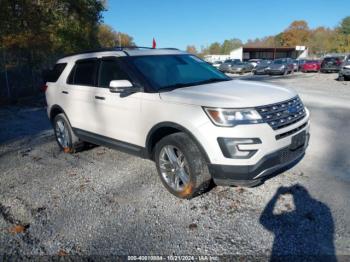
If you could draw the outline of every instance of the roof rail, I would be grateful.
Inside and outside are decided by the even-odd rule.
[[[63,58],[76,55],[83,54],[99,52],[118,51],[123,51],[126,49],[155,49],[174,50],[180,50],[176,48],[154,48],[150,47],[134,46],[115,46],[117,47],[107,48],[102,48],[89,50],[73,53],[68,54],[61,57],[62,58]]]

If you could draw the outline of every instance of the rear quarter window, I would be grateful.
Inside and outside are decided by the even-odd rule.
[[[67,64],[65,63],[58,63],[53,67],[54,68],[50,70],[46,72],[45,71],[44,78],[45,82],[56,82],[62,73],[65,68]]]

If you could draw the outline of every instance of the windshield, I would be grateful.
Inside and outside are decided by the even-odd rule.
[[[270,61],[264,60],[260,62],[259,65],[262,66],[270,64]]]
[[[274,60],[273,64],[283,64],[286,62],[283,60]]]
[[[150,56],[137,56],[129,57],[131,62],[142,75],[152,86],[152,87],[158,91],[178,88],[221,81],[227,81],[231,79],[204,61],[192,55],[154,55]]]

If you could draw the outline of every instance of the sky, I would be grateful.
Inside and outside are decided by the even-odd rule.
[[[319,26],[332,27],[338,26],[342,18],[350,15],[350,0],[286,0],[282,1],[276,0],[248,0],[244,1],[238,0],[109,0],[107,5],[108,11],[103,13],[104,22],[118,31],[126,33],[134,37],[135,43],[139,46],[151,46],[153,37],[157,40],[157,47],[173,47],[185,50],[187,45],[195,45],[199,50],[201,46],[207,46],[215,41],[222,42],[226,39],[238,38],[245,42],[249,39],[253,39],[276,34],[284,30],[294,20],[306,20],[312,29]]]

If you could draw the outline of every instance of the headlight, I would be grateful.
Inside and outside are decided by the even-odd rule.
[[[220,126],[228,127],[232,127],[239,124],[249,124],[262,123],[262,119],[258,112],[256,110],[252,109],[234,109],[212,108],[204,108],[204,109],[208,116],[215,125]]]
[[[270,67],[266,67],[266,70],[270,70],[271,68]]]

